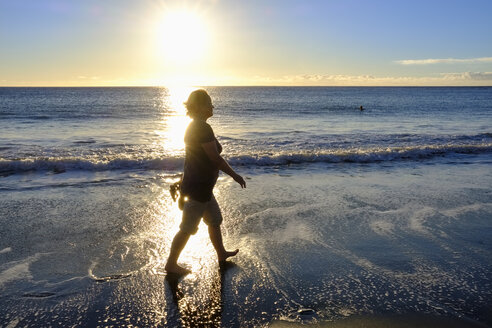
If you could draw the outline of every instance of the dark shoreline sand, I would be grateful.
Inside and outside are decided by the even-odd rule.
[[[490,327],[490,325],[467,319],[427,315],[425,314],[411,314],[403,315],[387,314],[389,315],[359,316],[355,316],[334,321],[328,321],[313,323],[294,323],[286,321],[275,321],[268,327],[275,328],[293,328],[297,327],[314,328],[417,328],[481,328]],[[492,310],[488,314],[490,319],[488,324],[492,323]]]
[[[205,322],[224,327],[287,327],[313,323],[320,327],[475,327],[491,325],[492,275],[492,221],[490,155],[430,161],[358,165],[302,165],[278,168],[244,169],[249,188],[241,191],[229,178],[220,178],[215,194],[224,211],[225,246],[240,248],[240,252],[226,271],[221,273],[203,224],[185,249],[180,261],[194,272],[178,281],[167,280],[163,269],[171,239],[179,224],[180,212],[170,200],[168,188],[176,175],[157,175],[153,172],[65,173],[50,176],[36,173],[8,177],[4,180],[16,185],[17,191],[3,192],[0,201],[0,216],[10,218],[3,222],[0,232],[0,326],[72,326],[83,327],[106,326],[191,326]]]

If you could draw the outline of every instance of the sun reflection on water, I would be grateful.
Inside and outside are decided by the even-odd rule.
[[[184,132],[191,119],[186,116],[186,110],[184,104],[189,94],[197,88],[177,86],[169,88],[163,88],[159,102],[161,117],[158,128],[154,131],[157,135],[156,148],[161,148],[164,155],[176,157],[184,157]],[[164,268],[170,248],[173,237],[179,229],[182,213],[178,208],[177,203],[173,203],[168,190],[169,186],[179,178],[175,175],[165,178],[162,190],[150,207],[154,217],[153,226],[149,228],[154,240],[161,245],[155,245],[149,253],[148,266],[154,274],[164,274]],[[202,222],[197,233],[190,238],[180,257],[179,262],[191,269],[193,273],[188,275],[186,279],[195,279],[199,276],[203,276],[204,272],[209,270],[217,261],[215,252],[209,238],[207,226]]]
[[[184,327],[192,327],[199,323],[205,323],[211,327],[219,327],[222,308],[222,288],[223,276],[219,272],[219,267],[216,254],[210,241],[206,224],[201,221],[197,233],[191,236],[179,259],[178,263],[190,269],[192,273],[178,280],[174,275],[166,275],[166,284],[164,288],[170,291],[173,295],[171,299],[167,298],[164,294],[160,294],[159,298],[165,297],[165,304],[155,304],[151,302],[150,308],[156,313],[160,313],[160,321],[170,324],[176,319]],[[178,178],[170,175],[161,180],[160,191],[156,193],[155,199],[149,207],[152,218],[149,222],[148,232],[144,238],[152,240],[148,254],[148,272],[155,277],[165,275],[164,269],[169,253],[172,240],[178,230],[181,222],[182,212],[178,207],[177,202],[173,202],[168,191],[169,186]],[[161,289],[163,285],[155,285],[156,290]],[[145,297],[148,302],[153,301]]]
[[[177,202],[173,202],[170,196],[169,189],[170,185],[179,179],[177,174],[168,174],[160,177],[155,185],[155,198],[149,205],[148,213],[150,218],[146,222],[145,232],[140,236],[140,240],[145,243],[146,265],[142,269],[153,277],[150,281],[166,274],[167,285],[166,290],[170,288],[174,295],[172,303],[162,292],[157,292],[161,304],[155,304],[153,297],[144,297],[140,300],[151,308],[154,313],[159,313],[158,317],[161,322],[168,322],[173,320],[173,313],[177,313],[182,327],[194,326],[196,322],[214,322],[213,326],[220,326],[222,277],[219,273],[219,267],[216,254],[209,237],[206,224],[202,221],[196,234],[191,236],[180,257],[178,263],[192,271],[192,273],[175,282],[165,272],[165,266],[173,238],[178,231],[182,216],[182,212],[178,207]],[[155,131],[157,138],[155,147],[160,148],[165,156],[184,157],[184,131],[191,120],[186,115],[183,103],[195,88],[185,87],[176,87],[162,90],[160,103],[161,115],[159,126]],[[160,286],[156,285],[154,290],[160,290]]]
[[[158,138],[156,142],[163,150],[164,154],[172,156],[183,155],[184,153],[184,133],[186,128],[190,121],[190,118],[186,116],[186,110],[183,103],[187,98],[190,92],[195,89],[191,87],[174,87],[170,88],[164,88],[162,92],[161,107],[161,118],[159,124],[159,128],[154,131]]]
[[[149,261],[148,265],[154,274],[165,274],[164,269],[170,249],[171,243],[177,231],[178,232],[181,221],[182,213],[179,209],[177,204],[172,201],[167,187],[178,178],[167,178],[166,183],[160,194],[151,206],[154,214],[154,218],[150,233],[153,237],[152,239],[157,242],[149,254]],[[179,259],[179,263],[190,269],[192,273],[184,278],[194,280],[208,275],[213,271],[217,265],[217,257],[208,235],[208,230],[206,224],[202,221],[196,234],[191,236]]]
[[[221,327],[225,269],[220,270],[215,251],[209,238],[206,224],[201,221],[197,233],[190,238],[180,257],[178,262],[192,271],[189,275],[173,281],[171,275],[165,275],[165,266],[173,238],[178,231],[182,216],[177,203],[172,201],[168,188],[179,178],[177,172],[166,172],[150,177],[144,189],[145,198],[144,206],[140,206],[134,222],[137,232],[117,241],[107,257],[113,260],[104,262],[104,257],[89,268],[91,276],[107,278],[98,281],[113,281],[114,289],[110,291],[117,301],[105,307],[101,318],[98,322],[102,325],[117,325],[123,321],[130,323],[136,322],[143,326]],[[165,152],[184,153],[183,135],[189,120],[186,116],[183,104],[192,88],[162,89],[162,95],[159,101],[161,116],[158,127],[155,131],[158,137],[155,145]],[[223,195],[220,188],[214,192],[220,200]],[[122,268],[121,275],[117,268]]]

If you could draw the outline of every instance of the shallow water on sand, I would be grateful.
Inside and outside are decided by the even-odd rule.
[[[366,164],[322,163],[286,167],[238,168],[247,178],[248,189],[242,190],[229,178],[220,178],[215,193],[223,211],[225,243],[229,248],[240,248],[240,254],[220,271],[204,223],[190,241],[179,261],[194,272],[178,280],[166,275],[163,268],[172,238],[178,227],[181,213],[170,199],[168,188],[177,176],[163,172],[141,171],[69,172],[57,174],[38,172],[3,177],[0,201],[0,217],[5,218],[0,229],[0,325],[105,326],[191,326],[208,323],[212,326],[247,327],[295,323],[334,322],[345,318],[420,313],[463,325],[461,320],[491,324],[492,294],[492,187],[491,156],[485,154],[473,156],[456,155],[428,161]]]

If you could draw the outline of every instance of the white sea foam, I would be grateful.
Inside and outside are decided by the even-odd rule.
[[[1,250],[0,249],[0,254],[2,254],[7,253],[12,251],[12,248],[10,247],[6,247],[8,248],[5,248]]]
[[[425,225],[426,219],[436,214],[438,212],[434,209],[429,207],[425,207],[420,209],[413,213],[409,219],[408,224],[409,228],[414,231],[421,234],[427,235],[430,233],[429,232]]]
[[[462,215],[463,215],[470,212],[476,212],[481,211],[488,212],[488,213],[492,212],[492,203],[477,203],[470,205],[462,206],[441,211],[441,213],[449,217],[458,218]]]
[[[36,254],[21,260],[9,262],[2,265],[1,268],[7,268],[0,272],[0,287],[11,281],[23,279],[32,279],[32,275],[29,269],[31,264],[39,259],[43,254],[37,252]]]
[[[370,226],[372,230],[376,233],[380,235],[389,235],[393,233],[394,227],[394,223],[384,220],[377,220],[370,222]]]
[[[232,165],[259,166],[270,166],[315,163],[323,162],[328,163],[338,163],[342,162],[355,163],[372,163],[377,162],[426,159],[438,156],[444,156],[452,154],[476,154],[492,152],[492,142],[474,145],[442,145],[402,147],[370,148],[362,148],[335,150],[301,150],[297,152],[286,152],[282,151],[272,154],[254,154],[248,153],[240,155],[225,156]],[[72,170],[99,171],[125,169],[160,170],[181,170],[183,165],[184,157],[163,157],[159,155],[153,157],[135,158],[125,154],[120,156],[114,155],[111,159],[78,157],[39,157],[19,159],[10,159],[0,158],[0,172],[14,173],[39,170],[61,172]]]
[[[280,243],[289,243],[301,240],[303,240],[311,242],[315,234],[310,227],[306,224],[301,222],[297,219],[290,220],[285,227],[276,230],[271,232],[273,239]]]
[[[13,318],[15,319],[11,319],[11,321],[7,324],[6,328],[12,328],[17,327],[18,323],[20,322],[20,318]]]
[[[175,170],[182,167],[183,163],[183,158],[156,158],[132,159],[126,156],[119,158],[115,158],[111,160],[105,160],[82,158],[36,158],[13,160],[0,159],[0,172],[14,173],[32,171],[49,171],[62,172],[71,170],[100,171],[124,169],[137,169],[160,170]]]

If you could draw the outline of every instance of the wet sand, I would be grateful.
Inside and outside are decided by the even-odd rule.
[[[325,327],[475,327],[491,325],[492,269],[491,175],[489,157],[483,156],[465,160],[456,157],[452,163],[437,161],[391,165],[312,165],[283,168],[243,169],[249,187],[243,191],[229,178],[220,178],[215,195],[223,208],[225,243],[228,248],[240,248],[240,252],[227,267],[220,269],[203,223],[184,250],[180,262],[194,272],[178,280],[166,275],[164,267],[171,240],[179,225],[180,212],[170,198],[168,188],[176,176],[145,172],[39,175],[9,177],[20,191],[7,193],[0,201],[0,215],[7,218],[0,229],[0,326],[161,326],[166,327],[206,325],[220,327],[288,327],[303,324]]]
[[[429,315],[415,314],[406,315],[368,316],[356,316],[331,322],[321,322],[310,324],[302,324],[283,321],[275,321],[269,326],[272,328],[293,328],[297,327],[316,328],[413,328],[417,327],[422,328],[480,328],[489,327],[488,325],[475,321],[457,318],[442,317]]]

